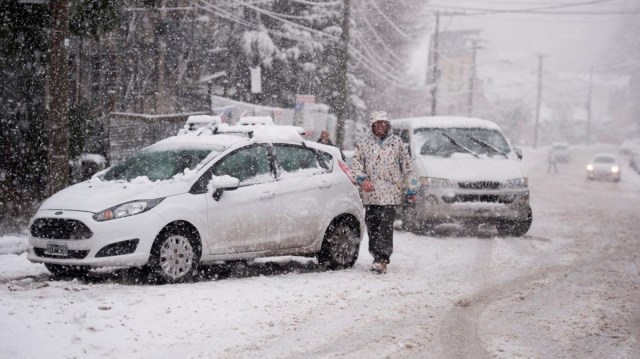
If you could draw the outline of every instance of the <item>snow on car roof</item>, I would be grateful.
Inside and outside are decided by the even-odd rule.
[[[279,126],[275,125],[271,126],[259,125],[231,126],[223,123],[212,128],[208,127],[204,127],[194,131],[185,132],[162,140],[152,145],[155,149],[161,147],[164,149],[171,148],[200,147],[216,148],[221,150],[243,141],[268,142],[276,142],[280,141],[293,142],[300,142],[304,141],[302,134],[304,134],[304,129],[296,126]]]
[[[402,125],[407,126],[412,129],[421,128],[483,128],[500,130],[499,126],[493,122],[477,118],[453,116],[426,116],[424,117],[420,117],[396,119],[391,120],[392,126]]]
[[[304,134],[304,130],[300,127],[294,126],[267,126],[255,125],[254,128],[253,137],[256,141],[261,142],[286,141],[299,142],[304,141],[302,134]]]
[[[179,148],[186,147],[201,146],[211,148],[227,148],[241,141],[247,141],[247,137],[240,136],[233,134],[221,134],[213,135],[213,131],[209,128],[203,128],[199,130],[181,134],[164,139],[151,146],[163,146],[163,148],[174,147]]]
[[[598,158],[610,158],[616,160],[617,160],[618,156],[612,153],[608,153],[602,152],[604,153],[598,153],[594,154],[593,159]]]

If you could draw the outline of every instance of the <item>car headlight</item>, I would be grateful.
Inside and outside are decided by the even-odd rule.
[[[450,188],[454,187],[453,183],[450,180],[446,179],[427,177],[420,177],[420,184],[423,186],[433,187],[446,188]]]
[[[526,178],[519,178],[507,180],[505,183],[505,188],[515,189],[516,188],[526,188],[528,185],[528,178],[524,177]]]
[[[165,198],[156,198],[158,199],[144,200],[139,200],[123,203],[104,210],[93,215],[94,220],[101,222],[135,215],[145,212],[151,209],[161,202]]]
[[[594,169],[593,165],[589,164],[587,166],[587,171],[593,171]]]
[[[618,166],[615,166],[611,167],[611,172],[614,173],[618,173],[619,171],[620,170]]]

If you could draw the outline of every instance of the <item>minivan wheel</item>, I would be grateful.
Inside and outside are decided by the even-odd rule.
[[[148,267],[152,276],[156,276],[161,282],[172,283],[179,283],[191,280],[199,262],[200,248],[201,248],[194,233],[183,228],[176,227],[162,232],[155,241],[151,251],[150,261]]]
[[[355,227],[352,221],[341,221],[336,223],[332,223],[328,228],[325,234],[321,249],[318,255],[318,262],[326,265],[328,269],[334,270],[350,268],[354,265],[358,257],[359,251],[359,242]]]
[[[526,218],[522,220],[502,220],[496,223],[496,228],[500,236],[507,236],[520,237],[525,235],[528,231],[532,223],[532,211],[529,206],[528,213]]]
[[[45,263],[45,266],[50,273],[55,277],[70,277],[77,278],[82,277],[87,275],[89,268],[85,266],[71,265],[64,265],[49,263]]]

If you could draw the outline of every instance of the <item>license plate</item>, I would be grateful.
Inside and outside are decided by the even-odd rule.
[[[68,247],[66,244],[48,243],[46,249],[45,254],[57,256],[68,256]]]

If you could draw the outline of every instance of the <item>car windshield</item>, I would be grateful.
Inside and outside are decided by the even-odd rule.
[[[471,155],[476,157],[487,156],[501,156],[506,157],[511,150],[506,140],[500,132],[492,129],[482,128],[421,128],[414,131],[416,143],[421,155],[441,157],[449,157],[456,153],[461,153]]]
[[[593,163],[606,163],[604,164],[614,163],[616,162],[615,158],[603,156],[598,156],[600,157],[595,157],[593,161],[595,162]]]
[[[195,149],[175,149],[155,150],[153,149],[143,150],[135,154],[124,162],[113,167],[101,176],[101,179],[106,181],[113,180],[121,180],[130,181],[138,177],[146,176],[151,181],[165,180],[170,179],[177,174],[183,173],[186,168],[193,170],[206,156],[213,152],[212,149],[203,148]]]

